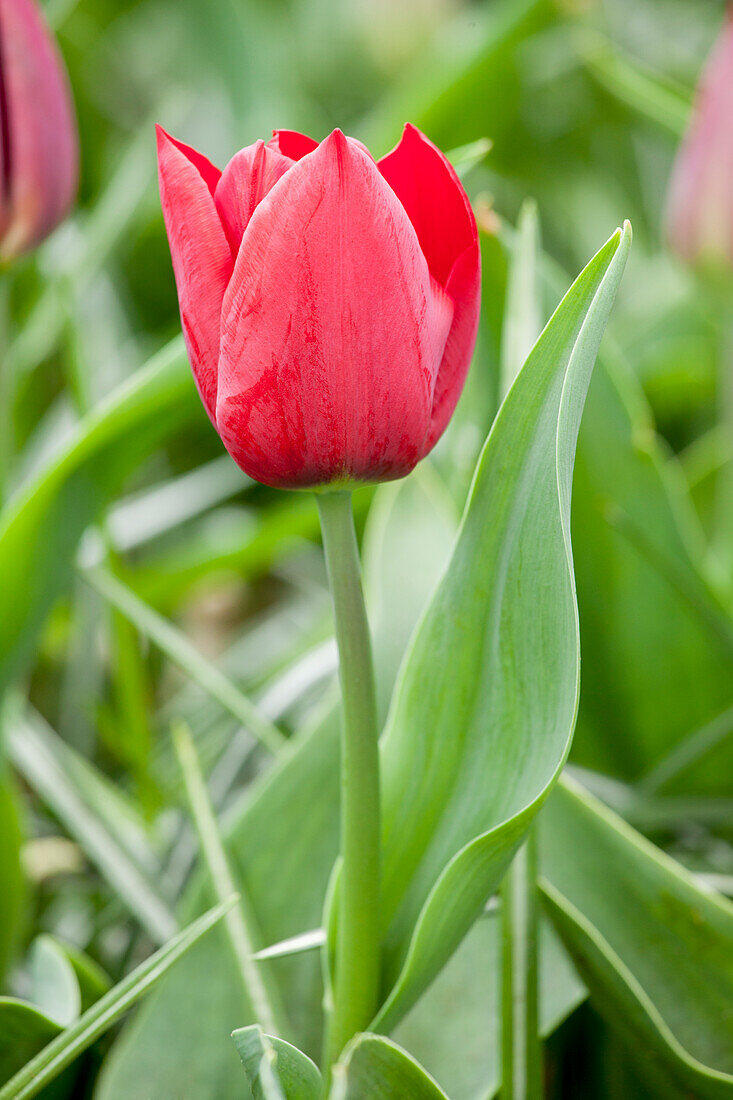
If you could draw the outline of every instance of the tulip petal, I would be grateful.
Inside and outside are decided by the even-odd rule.
[[[318,142],[311,138],[297,131],[289,130],[273,130],[273,136],[268,143],[268,146],[295,161],[299,160],[304,156],[318,148]]]
[[[63,62],[37,5],[30,0],[0,0],[0,99],[2,132],[0,214],[0,253],[6,258],[19,254],[41,241],[64,217],[75,197],[78,179],[78,143],[73,105]]]
[[[157,127],[160,193],[176,282],[184,337],[197,386],[207,412],[215,426],[220,322],[222,301],[233,267],[232,253],[216,209],[212,192],[219,177],[218,170],[200,154],[170,137],[161,127]]]
[[[453,314],[451,302],[430,277],[417,237],[399,201],[361,148],[337,130],[314,151],[299,161],[257,207],[245,232],[223,307],[217,414],[219,433],[232,456],[253,478],[273,485],[297,487],[342,480],[369,481],[405,475],[423,455],[430,426],[434,384]]]
[[[402,203],[414,227],[433,276],[444,288],[457,259],[477,238],[477,229],[470,203],[452,165],[441,151],[417,128],[407,123],[398,146],[378,162],[379,169]]]
[[[665,217],[668,240],[679,255],[690,263],[699,260],[733,262],[733,68],[733,8],[729,13],[715,46],[707,62],[697,90],[691,121],[676,158],[671,180]]]
[[[462,391],[475,343],[478,326],[480,295],[480,252],[477,226],[469,200],[451,164],[440,150],[414,126],[407,124],[397,148],[377,163],[379,169],[401,201],[415,229],[432,274],[454,302],[453,321],[435,386],[430,443],[431,447],[444,431]]]
[[[225,168],[217,185],[214,195],[216,206],[232,250],[232,254],[236,256],[245,229],[255,208],[281,176],[292,166],[294,161],[259,140],[236,154]]]
[[[443,433],[453,413],[464,386],[474,349],[478,330],[481,287],[481,271],[480,248],[477,240],[475,244],[470,245],[456,261],[447,282],[446,292],[454,304],[453,322],[446,342],[444,355],[438,373],[434,394],[429,446],[433,446]]]

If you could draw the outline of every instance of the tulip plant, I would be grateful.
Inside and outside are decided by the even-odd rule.
[[[77,188],[79,145],[67,73],[37,0],[0,0],[0,253],[10,306],[35,295],[3,342],[0,543],[0,979],[0,1100],[230,1100],[576,1100],[722,1100],[733,1095],[733,908],[728,904],[733,656],[733,450],[694,476],[659,442],[642,388],[607,327],[631,278],[641,314],[655,283],[645,250],[633,275],[630,222],[586,250],[574,281],[542,249],[543,203],[471,187],[487,142],[440,147],[411,122],[384,157],[336,128],[320,142],[291,128],[243,147],[220,169],[203,153],[157,126],[159,270],[144,202],[139,318],[160,287],[176,285],[181,331],[142,368],[103,390],[99,357],[135,342],[107,330],[124,311],[121,271],[135,270],[133,196],[154,178],[149,121],[102,206],[43,242],[69,213]],[[716,438],[730,429],[733,233],[733,19],[726,20],[671,174],[665,226],[676,269],[723,319]],[[488,30],[491,45],[415,114],[432,138],[490,89],[499,144],[524,46],[534,60],[576,14],[527,0]],[[577,55],[606,96],[681,131],[674,94],[590,40]],[[208,656],[205,618],[216,599],[196,586],[215,576],[250,627],[224,656]],[[577,216],[594,132],[560,188],[560,226]],[[64,391],[63,409],[34,413],[52,388]],[[89,47],[90,13],[68,41]]]
[[[449,422],[464,384],[477,334],[480,298],[480,251],[476,222],[467,196],[447,156],[409,123],[395,149],[377,163],[362,144],[336,130],[320,144],[300,133],[283,130],[238,152],[221,173],[200,153],[158,130],[160,186],[189,358],[205,409],[230,454],[247,475],[272,487],[316,490],[332,598],[341,687],[340,850],[325,908],[326,1015],[322,1078],[308,1057],[255,1027],[237,1033],[237,1042],[252,1088],[274,1096],[341,1096],[344,1051],[357,1051],[360,1034],[386,1030],[404,1015],[479,913],[510,863],[553,779],[547,777],[534,806],[515,805],[495,838],[488,819],[472,821],[462,771],[475,753],[501,752],[501,740],[521,741],[521,726],[530,716],[522,684],[536,662],[556,667],[560,683],[577,661],[577,629],[555,636],[569,610],[568,472],[590,370],[625,261],[631,230],[618,231],[564,303],[543,337],[557,348],[529,362],[506,407],[546,410],[546,433],[522,471],[521,437],[511,463],[492,439],[477,469],[472,499],[453,562],[417,637],[398,686],[380,752],[375,680],[352,509],[352,491],[362,485],[404,477],[434,447]],[[504,1023],[508,1060],[517,1060],[517,1095],[540,1093],[536,1035],[514,1035],[513,991],[508,990]],[[569,747],[576,697],[573,690],[559,699],[538,699],[537,725],[560,737],[557,770]],[[534,623],[496,633],[502,590],[512,573],[535,608]],[[491,562],[491,549],[470,534],[474,526],[495,530],[497,581],[477,600],[475,571]],[[502,525],[522,527],[541,516],[546,526],[533,570],[530,549]],[[555,540],[557,591],[546,601],[544,569]],[[491,459],[506,464],[503,500],[493,502]],[[519,898],[506,904],[524,905],[535,888],[531,875],[517,873]],[[482,665],[495,710],[485,714],[476,678]],[[279,1016],[265,994],[259,1006],[271,1028]],[[259,1080],[270,1049],[274,1060],[269,1087]],[[442,947],[429,942],[444,923]],[[416,1088],[429,1095],[432,1087],[424,1077]],[[552,440],[567,417],[561,443]],[[510,656],[514,669],[498,670]]]

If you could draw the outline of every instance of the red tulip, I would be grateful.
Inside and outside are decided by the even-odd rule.
[[[37,245],[63,219],[75,197],[78,174],[78,144],[74,111],[63,63],[35,0],[0,0],[0,258],[9,259]]]
[[[229,453],[248,475],[271,486],[298,488],[335,483],[383,481],[404,476],[428,453],[445,429],[463,386],[476,337],[480,287],[480,261],[476,223],[467,197],[449,161],[424,135],[408,124],[396,149],[377,163],[360,142],[335,131],[320,144],[299,133],[279,130],[268,144],[259,141],[236,154],[221,174],[204,156],[158,129],[159,174],[163,209],[171,250],[185,338],[200,396]]]
[[[733,265],[733,10],[731,10],[699,83],[691,122],[676,159],[671,182],[666,216],[668,236],[673,249],[687,261],[711,260]]]

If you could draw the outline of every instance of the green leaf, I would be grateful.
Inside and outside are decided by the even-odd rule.
[[[3,765],[0,763],[0,897],[2,901],[0,908],[0,982],[3,977],[8,963],[15,948],[21,924],[24,896],[24,881],[20,863],[21,835],[15,797]],[[0,752],[2,749],[2,740],[0,736]]]
[[[323,1086],[320,1072],[314,1063],[297,1048],[277,1037],[266,1035],[260,1027],[255,1025],[234,1030],[232,1037],[243,1064],[249,1083],[253,1100],[320,1100]],[[276,1085],[273,1089],[272,1077]]]
[[[329,1100],[374,1100],[378,1097],[382,1100],[403,1100],[408,1097],[412,1100],[447,1100],[446,1095],[437,1084],[408,1053],[391,1041],[379,1035],[365,1033],[356,1037],[346,1049],[342,1061],[335,1066]]]
[[[264,943],[273,944],[313,928],[321,922],[324,894],[338,848],[338,713],[331,699],[313,724],[289,743],[268,774],[245,795],[240,806],[221,827],[236,877],[245,883]],[[232,976],[224,933],[217,929],[191,952],[124,1030],[102,1070],[97,1100],[147,1100],[152,1089],[157,1100],[177,1100],[186,1092],[192,1099],[231,1100],[242,1074],[228,1036],[243,1020],[242,998]],[[388,697],[406,641],[447,559],[455,524],[452,507],[433,472],[417,472],[398,485],[380,486],[366,533],[365,586],[374,610],[375,653],[384,655],[378,662],[383,700]],[[318,951],[271,960],[274,975],[281,988],[298,1046],[314,1057],[321,1052],[322,986]],[[189,914],[204,904],[199,883],[185,902]],[[197,1011],[191,1011],[190,989],[197,989]],[[420,569],[413,562],[421,554]]]
[[[0,997],[0,1087],[16,1074],[52,1040],[62,1033],[62,1026],[35,1006],[20,1000],[8,997]]]
[[[324,892],[338,847],[338,714],[332,706],[327,717],[290,742],[269,772],[249,791],[237,811],[223,825],[223,834],[236,879],[245,882],[263,942],[274,942],[312,927],[321,920]],[[241,1068],[229,1036],[234,1029],[250,1021],[238,981],[234,981],[228,945],[221,928],[197,945],[129,1024],[106,1059],[97,1089],[97,1100],[148,1100],[152,1092],[157,1100],[177,1100],[184,1095],[194,1100],[230,1100],[241,1087]],[[317,951],[271,960],[273,975],[280,986],[298,1046],[316,1057],[321,1045],[321,976]],[[185,903],[185,912],[199,911],[205,898],[199,878]],[[191,1003],[191,989],[197,990],[195,1006]]]
[[[541,883],[548,911],[590,992],[595,1008],[625,1037],[654,1088],[666,1097],[691,1095],[712,1100],[733,1095],[733,905],[704,888],[683,868],[643,838],[575,782],[565,776],[540,816]]]
[[[412,643],[401,674],[383,741],[383,885],[385,1002],[374,1026],[390,1029],[436,975],[483,908],[556,779],[568,753],[577,708],[579,649],[569,533],[571,477],[580,418],[593,364],[631,243],[629,227],[613,236],[574,283],[544,330],[501,408],[483,451],[450,566]]]
[[[146,960],[91,1007],[73,1024],[54,1038],[16,1073],[0,1090],[0,1100],[25,1100],[34,1096],[112,1025],[170,969],[185,952],[225,915],[229,905],[216,907],[194,922]]]
[[[5,730],[8,756],[24,779],[50,809],[114,889],[117,895],[146,930],[154,942],[163,943],[175,934],[177,926],[175,917],[158,891],[153,878],[157,864],[149,848],[140,843],[140,830],[126,818],[126,805],[110,783],[95,774],[91,766],[77,756],[31,708],[23,714],[17,706],[7,705],[5,712]],[[150,857],[143,866],[138,857],[149,853]],[[100,805],[106,802],[106,811],[100,811]]]
[[[101,596],[161,649],[163,653],[214,698],[252,733],[270,751],[277,752],[287,741],[280,731],[220,670],[217,666],[198,652],[185,635],[137,596],[128,586],[107,569],[97,567],[83,571],[83,575]]]
[[[454,541],[459,517],[453,502],[434,467],[427,461],[418,466],[410,478],[381,486],[372,503],[365,528],[362,553],[366,596],[374,645],[374,657],[380,715],[385,720],[397,672],[416,624],[447,561]]]
[[[29,967],[31,983],[30,1000],[43,1013],[63,1027],[67,1027],[79,1016],[81,1009],[81,993],[74,968],[62,948],[51,936],[43,934],[37,937],[31,946],[29,957]]]
[[[500,987],[501,965],[500,913],[495,911],[476,921],[465,938],[439,975],[397,1027],[394,1036],[435,1078],[454,1100],[484,1100],[493,1095],[501,1080],[501,1053],[499,1047],[501,1020]],[[539,952],[540,1034],[546,1038],[588,995],[549,919],[540,919]]]
[[[583,766],[635,780],[662,761],[675,746],[730,706],[733,659],[731,621],[712,591],[703,567],[704,544],[678,469],[655,434],[649,408],[630,367],[609,348],[593,377],[580,434],[574,484],[573,533],[576,579],[583,645],[583,690],[572,758]],[[730,739],[698,757],[693,755],[668,790],[727,794],[733,758],[733,743]]]
[[[71,581],[74,555],[80,535],[119,488],[126,475],[163,439],[183,422],[195,407],[195,391],[181,340],[176,339],[79,423],[70,438],[35,477],[9,500],[0,517],[0,574],[3,578],[4,598],[0,634],[0,689],[21,672],[33,653],[36,637],[54,601]]]

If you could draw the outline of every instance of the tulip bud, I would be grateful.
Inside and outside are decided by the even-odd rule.
[[[160,189],[189,357],[202,401],[228,452],[248,475],[268,485],[291,488],[382,481],[404,476],[430,451],[447,425],[462,389],[476,338],[480,289],[480,254],[475,220],[466,194],[446,157],[418,130],[408,125],[398,146],[378,163],[360,143],[336,130],[320,144],[299,133],[279,130],[268,144],[259,141],[236,154],[222,173],[199,153],[157,129]]]
[[[680,147],[672,174],[666,214],[667,235],[673,249],[688,262],[715,262],[733,266],[733,11],[730,11],[698,85],[691,123]]]
[[[78,176],[78,144],[74,112],[64,65],[35,0],[0,0],[0,258],[7,260],[34,247],[50,233],[66,214],[75,196]]]

